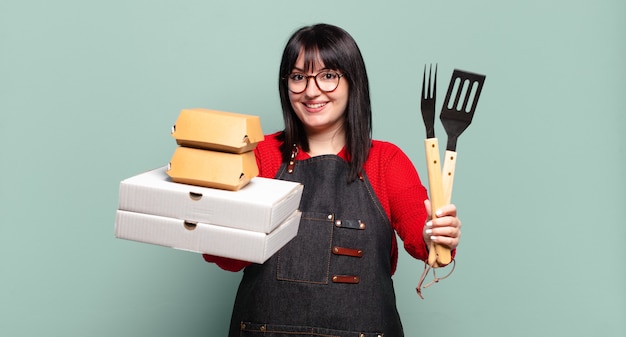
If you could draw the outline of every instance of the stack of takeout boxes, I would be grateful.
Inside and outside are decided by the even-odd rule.
[[[158,168],[124,180],[120,184],[119,205],[116,216],[115,237],[258,263],[263,263],[297,234],[301,214],[298,209],[304,186],[298,183],[258,177],[258,170],[253,150],[263,138],[259,117],[204,109],[183,109],[172,129],[172,135],[179,144],[168,166]]]

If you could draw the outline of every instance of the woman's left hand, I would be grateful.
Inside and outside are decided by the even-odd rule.
[[[452,250],[458,246],[461,233],[461,221],[458,219],[456,206],[452,204],[446,205],[436,211],[437,218],[432,220],[431,208],[431,204],[429,200],[425,200],[424,203],[428,213],[429,219],[426,223],[423,234],[425,242],[428,246],[432,242],[444,245],[448,247]]]

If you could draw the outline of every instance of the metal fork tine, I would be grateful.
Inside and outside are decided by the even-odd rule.
[[[428,90],[427,94],[423,97],[428,98],[436,99],[436,88],[437,68],[437,64],[435,70],[434,77],[433,79],[432,72],[432,63],[429,67],[429,73]],[[431,87],[431,79],[432,81],[432,90]],[[424,69],[424,77],[426,72]],[[424,82],[423,84],[423,89],[424,87]]]
[[[426,74],[427,70],[425,64],[424,69],[422,86],[422,90],[421,105],[422,115],[426,129],[427,138],[434,138],[435,104],[436,78],[436,69],[435,72],[435,78],[433,78],[432,69],[432,64],[431,64],[428,71],[428,86],[426,86]]]
[[[423,79],[422,88],[422,99],[427,98],[426,95],[426,89],[425,85],[426,75],[426,64],[424,67]],[[430,82],[430,79],[429,80]]]
[[[433,99],[437,98],[436,97],[436,87],[437,71],[437,65],[436,63],[434,78],[433,92],[432,95]]]
[[[427,98],[431,98],[432,96],[430,89],[430,80],[433,76],[432,75],[433,69],[433,65],[431,64],[429,68],[428,66],[428,93],[426,97]]]

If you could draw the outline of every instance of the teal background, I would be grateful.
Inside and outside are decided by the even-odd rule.
[[[168,163],[176,144],[169,132],[181,108],[202,107],[260,115],[266,134],[282,128],[276,82],[280,54],[289,34],[302,25],[325,21],[346,28],[359,43],[368,68],[374,111],[374,137],[396,143],[411,157],[426,184],[423,146],[424,132],[418,98],[424,64],[439,63],[439,107],[454,67],[488,75],[473,123],[461,137],[453,202],[458,205],[464,229],[455,272],[450,278],[426,290],[423,301],[414,292],[423,264],[402,252],[395,280],[399,308],[407,336],[624,336],[626,332],[626,233],[624,217],[625,190],[626,62],[626,1],[585,1],[312,1],[22,1],[2,0],[0,8],[0,336],[30,336],[96,337],[225,336],[240,273],[229,273],[205,262],[196,254],[113,238],[113,227],[120,180]],[[446,138],[443,129],[438,126],[439,139]]]

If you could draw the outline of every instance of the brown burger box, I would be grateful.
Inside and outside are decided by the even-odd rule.
[[[180,113],[178,118],[172,128],[171,135],[175,138],[178,145],[188,147],[192,147],[232,153],[242,153],[250,151],[256,147],[257,143],[264,139],[259,116],[248,115],[200,108],[183,109]]]
[[[256,159],[253,151],[241,153],[230,153],[208,150],[178,146],[175,151],[168,166],[167,173],[174,182],[235,191],[240,189],[250,182],[250,180],[258,175],[258,169]]]

